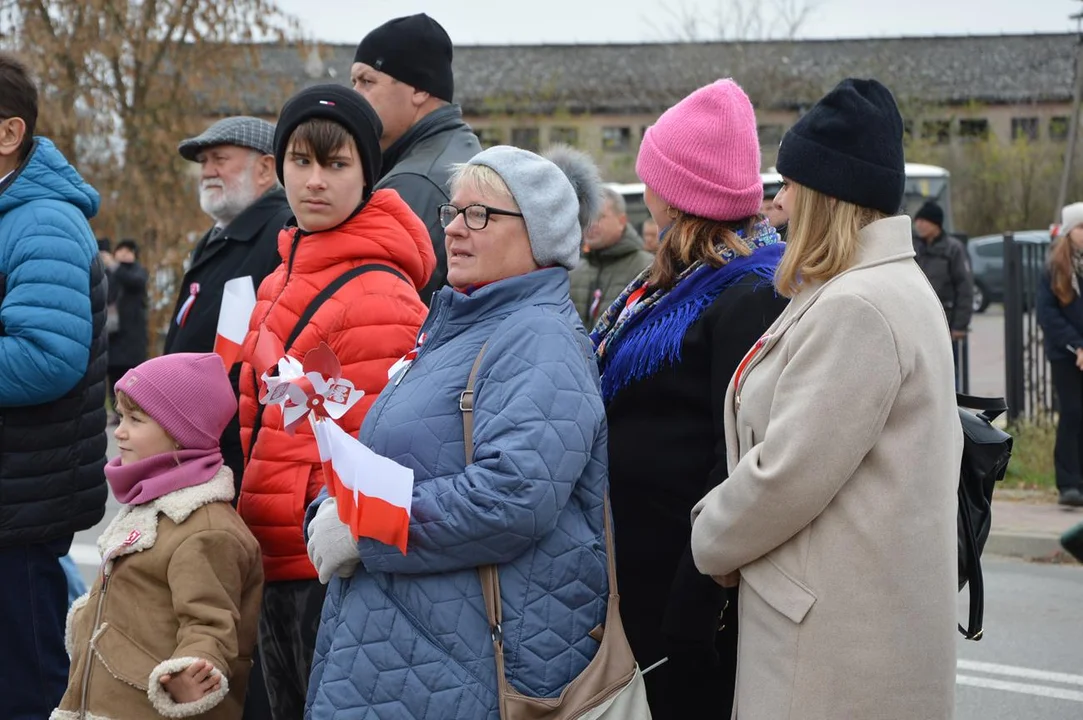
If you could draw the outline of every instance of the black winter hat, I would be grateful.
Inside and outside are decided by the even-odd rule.
[[[296,128],[303,123],[314,118],[321,118],[333,121],[344,127],[354,139],[358,149],[366,186],[363,197],[368,198],[380,176],[382,156],[379,140],[382,134],[382,124],[374,109],[360,94],[351,89],[335,84],[325,84],[310,87],[300,91],[288,100],[283,107],[275,128],[274,147],[277,175],[280,182],[284,182],[283,173],[284,161],[290,138]]]
[[[845,79],[820,100],[788,130],[780,146],[776,166],[781,175],[809,188],[840,200],[893,215],[901,209],[905,185],[903,138],[903,121],[891,92],[877,80]]]
[[[922,219],[929,221],[940,227],[943,227],[944,219],[944,211],[938,204],[931,200],[924,203],[915,215],[915,220]]]
[[[393,19],[371,31],[360,43],[355,54],[354,62],[366,64],[404,83],[448,102],[453,102],[454,84],[452,68],[453,49],[451,39],[441,25],[424,13]]]

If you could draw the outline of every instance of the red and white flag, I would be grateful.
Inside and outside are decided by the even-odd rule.
[[[217,328],[214,352],[220,355],[227,369],[239,360],[243,343],[249,328],[250,319],[256,304],[256,294],[251,276],[244,276],[228,280],[224,287]]]
[[[414,479],[412,470],[374,452],[330,419],[318,419],[310,414],[323,466],[325,482],[331,497],[335,497],[340,520],[347,525],[355,538],[367,537],[398,548],[402,553],[406,554]]]

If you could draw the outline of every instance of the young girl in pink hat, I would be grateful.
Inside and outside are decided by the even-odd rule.
[[[189,717],[224,720],[240,719],[256,637],[263,578],[259,544],[230,505],[235,491],[231,471],[224,466],[218,440],[237,408],[222,360],[215,354],[175,354],[152,359],[126,373],[115,386],[121,423],[114,432],[121,454],[106,466],[106,477],[122,508],[97,542],[103,563],[91,590],[73,604],[66,625],[65,641],[72,659],[68,689],[51,720]]]

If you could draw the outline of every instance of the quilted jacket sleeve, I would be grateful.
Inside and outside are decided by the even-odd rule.
[[[34,210],[30,220],[8,217],[18,238],[12,239],[0,264],[6,272],[6,293],[0,302],[0,406],[26,406],[52,401],[68,392],[86,373],[92,338],[90,287],[90,266],[93,261],[89,244],[82,235],[87,231],[84,218],[73,210],[53,212],[44,223],[37,216],[42,210]]]
[[[603,430],[604,416],[594,371],[572,331],[558,316],[540,315],[505,324],[490,339],[475,388],[474,462],[457,474],[423,480],[415,485],[407,553],[365,538],[358,543],[364,566],[371,571],[399,573],[437,573],[511,561],[553,530],[588,462],[595,439]]]

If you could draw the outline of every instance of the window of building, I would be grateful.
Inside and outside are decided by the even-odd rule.
[[[1065,116],[1057,116],[1050,119],[1048,129],[1049,139],[1055,141],[1064,141],[1068,138],[1070,123],[1069,117]]]
[[[511,145],[534,152],[538,152],[540,148],[540,133],[538,128],[513,128],[511,132]]]
[[[1021,139],[1029,141],[1037,141],[1039,133],[1039,119],[1036,117],[1020,117],[1011,119],[1011,136],[1013,140],[1017,140]]]
[[[784,131],[783,125],[769,124],[767,125],[759,125],[757,128],[760,146],[764,148],[776,148],[780,145]]]
[[[578,146],[578,128],[574,127],[552,127],[549,131],[549,138],[550,144],[565,144],[573,146]]]
[[[473,128],[479,140],[479,144],[484,148],[492,147],[492,146],[504,144],[504,133],[502,128],[490,127]]]
[[[627,127],[602,127],[602,147],[604,151],[611,152],[625,152],[631,150],[631,128]]]
[[[983,118],[978,118],[974,119],[962,119],[959,123],[959,137],[965,140],[983,140],[988,138],[990,130],[988,120]]]
[[[922,137],[936,144],[946,144],[950,142],[950,138],[951,124],[950,120],[927,120],[922,123]]]

